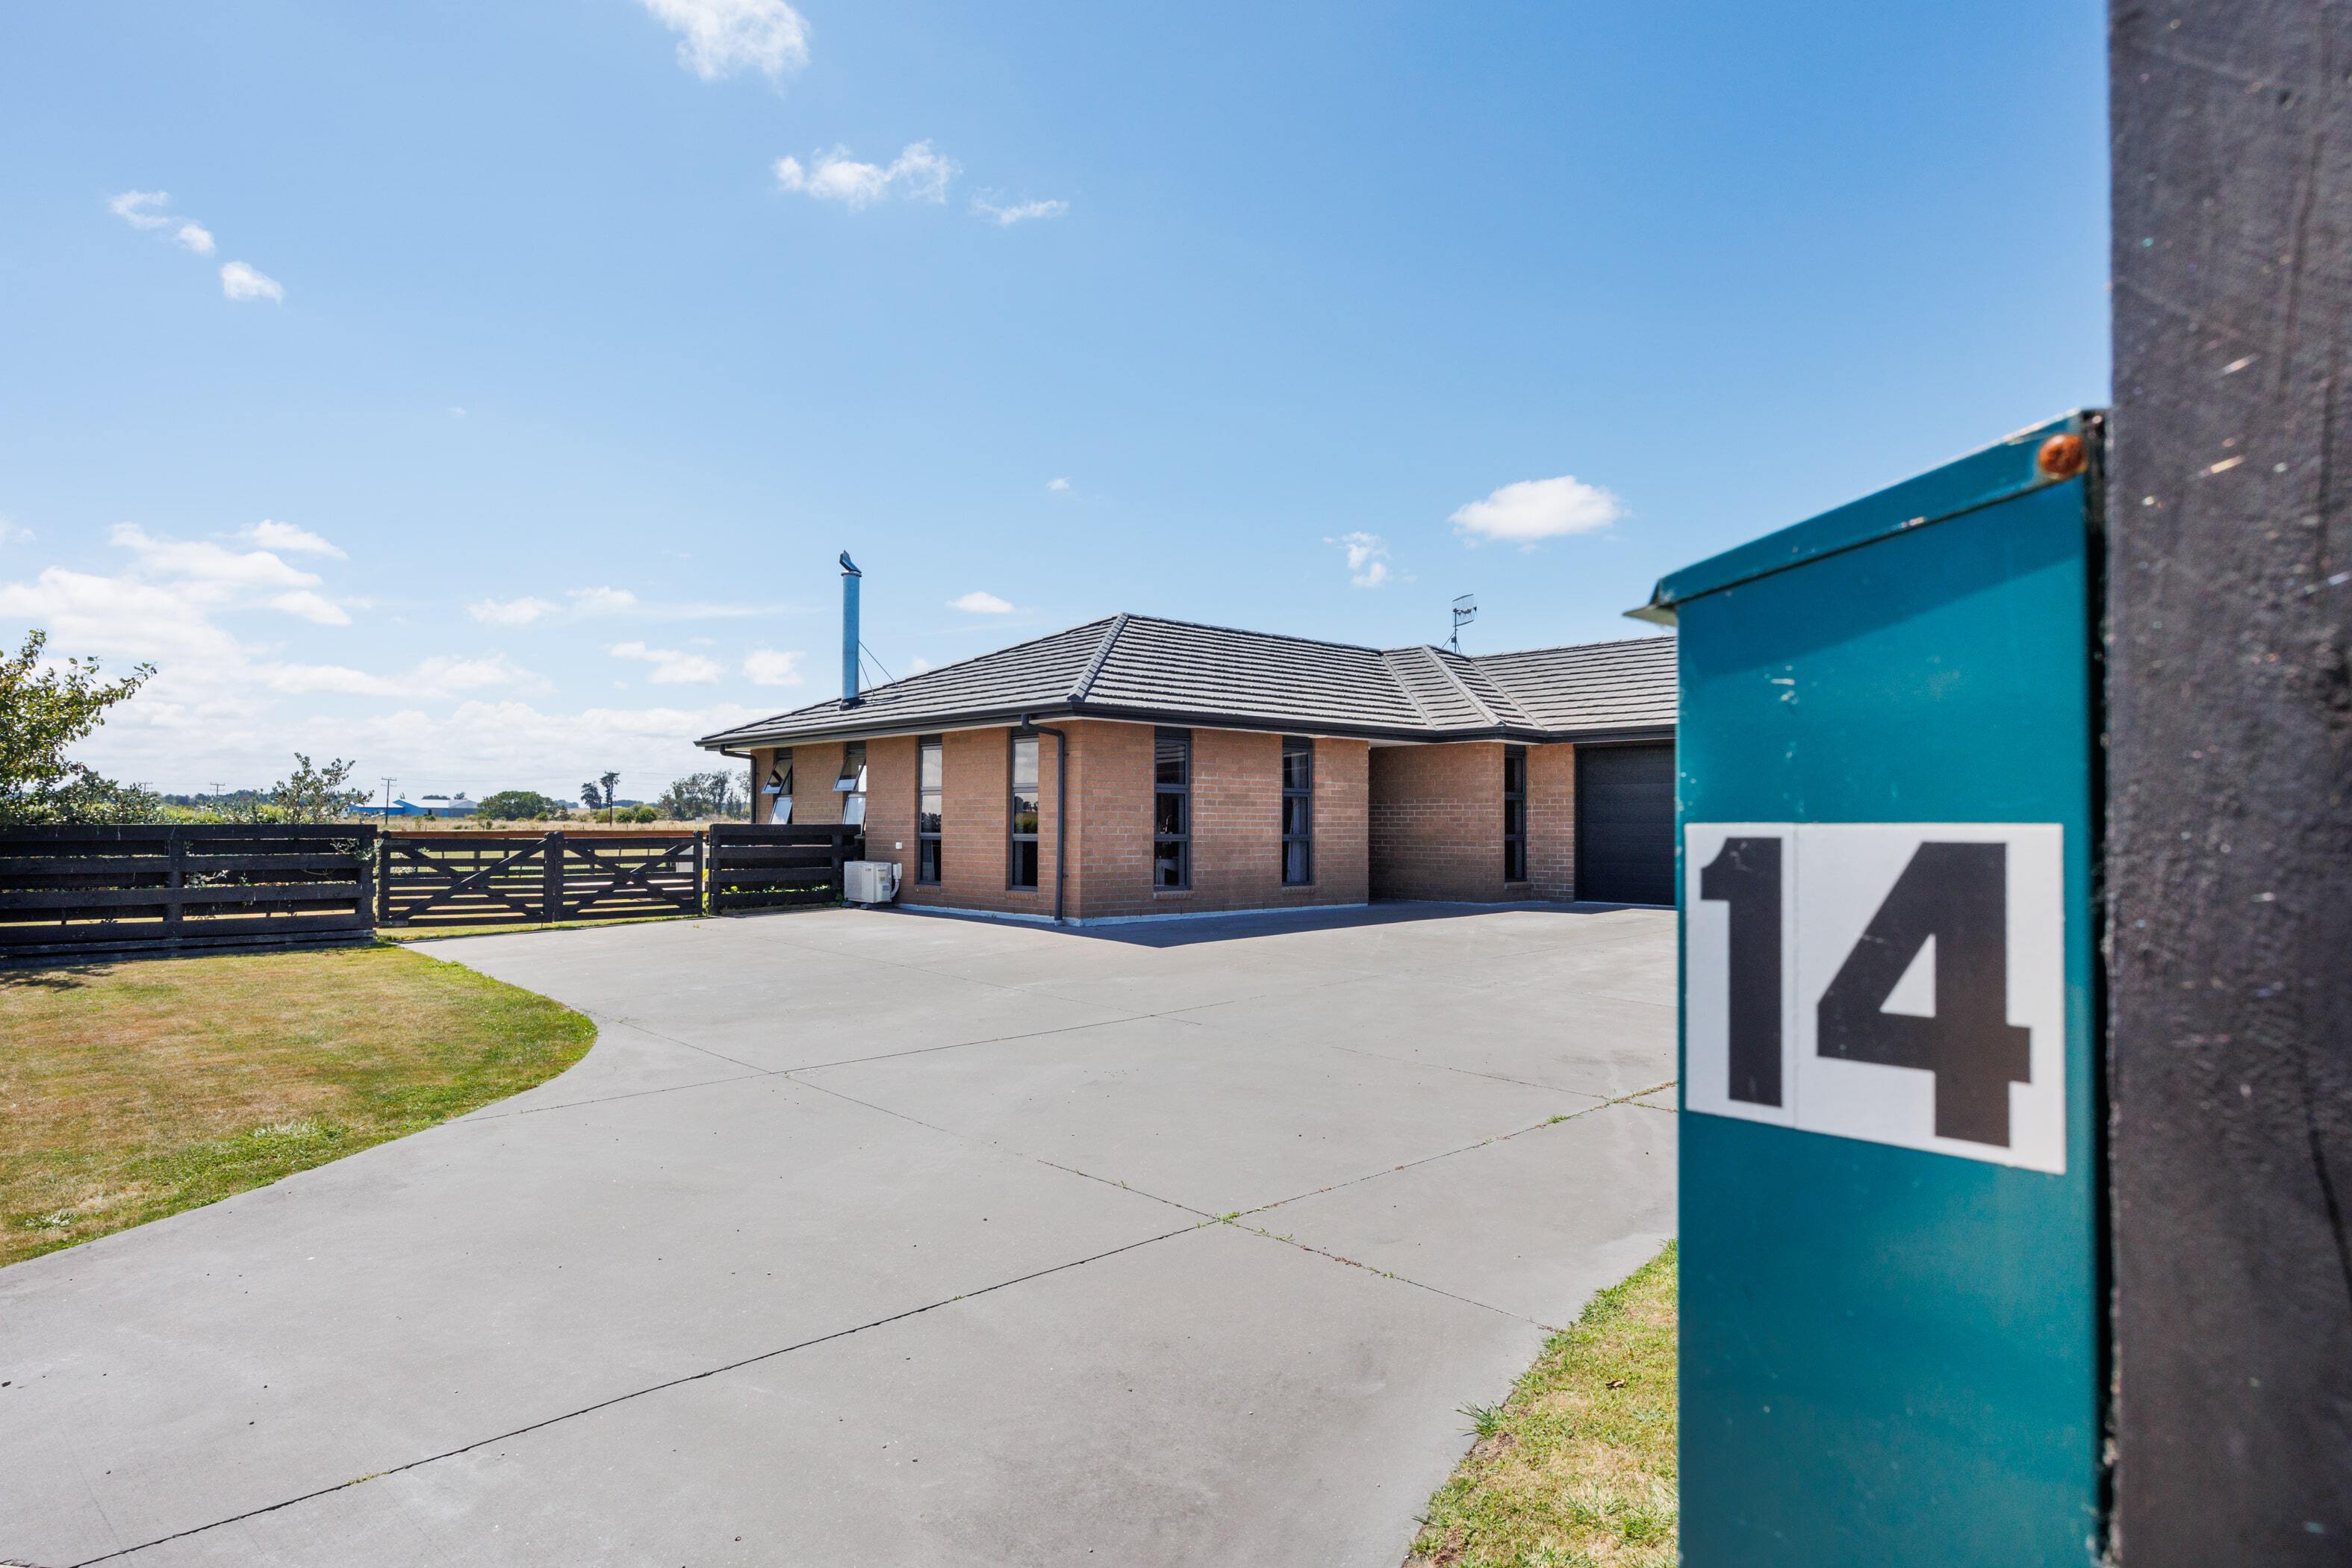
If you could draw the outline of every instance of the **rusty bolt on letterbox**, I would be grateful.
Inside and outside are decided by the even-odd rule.
[[[2083,471],[2087,462],[2087,448],[2083,437],[2077,434],[2067,433],[2051,437],[2040,447],[2037,458],[2037,468],[2047,480],[2059,481],[2070,479]]]

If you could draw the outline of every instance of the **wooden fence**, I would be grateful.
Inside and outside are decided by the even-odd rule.
[[[709,840],[709,910],[714,915],[747,910],[832,902],[841,899],[844,864],[863,855],[863,829],[849,826],[786,826],[715,825],[707,830]]]
[[[372,877],[377,829],[372,826],[140,825],[0,828],[0,962],[132,956],[244,948],[280,948],[366,940],[372,928]]]
[[[702,912],[703,838],[688,830],[670,833],[555,832],[515,835],[471,831],[387,833],[374,913],[378,925],[437,928],[601,920]]]

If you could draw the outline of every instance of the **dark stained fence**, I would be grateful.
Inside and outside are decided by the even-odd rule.
[[[778,826],[716,824],[708,830],[710,854],[709,908],[713,915],[758,909],[830,903],[841,899],[844,864],[863,855],[863,828],[848,826]]]
[[[367,940],[372,933],[372,874],[378,830],[372,826],[139,825],[135,826],[0,828],[0,962],[45,961],[304,946]]]
[[[700,914],[704,842],[692,830],[669,833],[566,833],[509,835],[468,830],[385,834],[375,920],[383,926],[441,928]]]

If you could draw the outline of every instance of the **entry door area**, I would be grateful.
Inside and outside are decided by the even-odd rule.
[[[1671,906],[1675,902],[1674,867],[1675,808],[1675,750],[1671,743],[1612,746],[1578,746],[1576,752],[1576,896],[1582,900]]]

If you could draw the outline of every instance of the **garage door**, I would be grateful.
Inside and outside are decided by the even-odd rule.
[[[1671,744],[1579,747],[1576,752],[1577,896],[1584,900],[1665,905],[1675,904],[1675,750]]]

